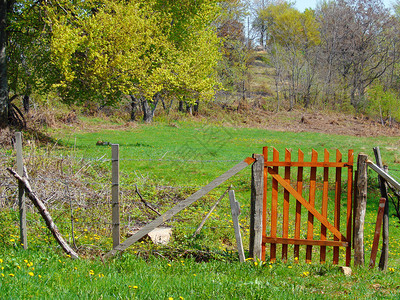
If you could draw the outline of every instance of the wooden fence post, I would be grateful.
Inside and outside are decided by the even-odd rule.
[[[24,187],[22,183],[18,181],[18,201],[19,205],[20,227],[20,241],[24,249],[27,249],[27,237],[26,214],[26,206],[24,194]],[[20,131],[15,133],[16,142],[15,147],[16,147],[17,163],[17,172],[19,176],[23,177],[24,173],[24,168],[22,150],[22,134]]]
[[[232,220],[234,227],[235,234],[240,262],[244,262],[245,260],[243,245],[240,231],[240,227],[238,218],[241,212],[240,211],[240,204],[236,201],[235,194],[234,190],[229,190],[229,195],[231,210]]]
[[[362,152],[358,156],[357,165],[357,169],[358,173],[356,185],[357,192],[356,193],[357,196],[355,200],[356,202],[355,208],[356,208],[355,214],[354,235],[354,266],[364,266],[364,226],[366,209],[367,195],[367,163],[368,156]]]
[[[385,179],[381,176],[378,176],[379,180],[381,197],[386,199],[383,218],[383,222],[382,227],[383,225],[382,238],[382,249],[379,264],[379,269],[383,270],[387,270],[388,259],[389,245],[389,204],[387,192],[387,187]],[[377,166],[383,168],[381,156],[379,147],[375,147],[373,148]]]
[[[263,222],[262,218],[263,208],[263,201],[264,179],[264,156],[259,154],[254,154],[253,157],[255,161],[252,166],[251,193],[251,200],[250,223],[250,234],[249,257],[252,258],[261,260],[262,256],[262,234]]]
[[[120,244],[120,218],[119,195],[119,144],[111,144],[112,152],[112,231],[113,245],[113,249]]]

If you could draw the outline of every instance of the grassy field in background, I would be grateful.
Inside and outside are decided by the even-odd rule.
[[[202,234],[196,239],[190,238],[201,219],[226,188],[232,183],[242,207],[241,220],[245,245],[248,245],[250,190],[250,168],[243,171],[189,209],[185,210],[168,225],[174,226],[174,238],[170,247],[180,254],[166,255],[168,249],[139,243],[129,251],[109,262],[102,262],[98,255],[110,249],[110,230],[81,224],[88,214],[108,214],[110,210],[102,211],[103,206],[94,212],[87,208],[75,209],[75,228],[78,247],[90,243],[97,250],[90,255],[91,259],[72,261],[62,254],[44,227],[39,230],[30,229],[30,250],[24,252],[18,245],[18,210],[7,208],[0,211],[0,291],[3,298],[118,299],[247,299],[352,298],[398,298],[400,291],[400,261],[399,222],[395,217],[390,217],[390,243],[389,272],[383,272],[365,268],[353,269],[353,276],[345,277],[336,266],[319,264],[319,248],[315,247],[312,264],[305,264],[303,258],[297,265],[293,260],[292,251],[289,246],[289,262],[272,264],[248,261],[244,264],[238,264],[228,200],[224,199],[207,222]],[[331,154],[331,160],[335,159],[335,152],[338,148],[346,161],[348,149],[353,149],[356,157],[359,152],[365,152],[373,159],[373,147],[380,146],[383,160],[395,178],[400,178],[400,142],[398,138],[389,137],[369,138],[311,133],[274,132],[260,129],[225,127],[197,122],[178,121],[168,123],[142,124],[117,130],[92,130],[67,128],[49,131],[54,143],[41,147],[27,146],[24,150],[26,160],[46,159],[46,163],[38,164],[44,168],[68,157],[75,162],[70,164],[63,160],[63,174],[81,174],[84,165],[88,175],[82,178],[82,185],[94,185],[98,181],[106,185],[110,184],[111,164],[111,143],[120,144],[121,188],[134,190],[134,184],[138,185],[145,198],[154,204],[160,203],[161,213],[173,206],[159,193],[166,187],[174,187],[184,196],[197,190],[253,153],[261,153],[264,146],[277,148],[283,158],[285,148],[292,150],[292,159],[297,160],[297,148],[304,151],[306,160],[310,159],[312,149],[317,150],[321,161],[325,147]],[[370,170],[365,233],[366,263],[370,256],[379,197],[376,175]],[[57,222],[66,238],[71,230],[68,224],[70,206],[64,205],[64,211],[56,212]],[[213,253],[213,257],[197,262],[185,251],[192,248]],[[134,218],[144,218],[143,211],[122,211]],[[28,216],[33,224],[41,224],[33,210]],[[124,194],[121,203],[133,201]],[[11,157],[16,154],[8,149],[5,154]],[[343,250],[340,263],[344,265]],[[149,258],[147,249],[153,250]],[[304,257],[305,248],[300,249]],[[106,145],[96,145],[100,141]]]

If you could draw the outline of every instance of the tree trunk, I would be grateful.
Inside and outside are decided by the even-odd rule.
[[[153,119],[153,115],[151,109],[151,108],[146,98],[142,97],[141,101],[143,113],[143,121],[147,123],[151,123]]]
[[[7,21],[7,6],[11,4],[6,0],[0,0],[0,45],[0,128],[8,127],[8,109],[9,105],[8,96],[7,70],[6,51],[7,37],[6,33]]]
[[[184,105],[184,103],[181,99],[179,102],[178,111],[180,112],[184,112],[183,103]]]
[[[30,108],[30,99],[29,95],[24,95],[23,100],[23,107],[25,112],[28,113]]]
[[[132,95],[130,95],[131,101],[131,115],[130,119],[131,121],[135,121],[136,119],[136,113],[139,108],[140,103],[136,97]]]

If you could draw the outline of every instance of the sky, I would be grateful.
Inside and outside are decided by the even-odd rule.
[[[303,12],[306,8],[310,8],[315,9],[318,0],[296,0],[296,4],[295,6],[299,11]],[[383,2],[387,8],[391,8],[394,1],[395,0],[383,0]]]

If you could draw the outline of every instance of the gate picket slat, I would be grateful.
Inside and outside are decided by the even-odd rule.
[[[349,243],[351,242],[352,230],[352,200],[353,190],[352,192],[353,184],[353,170],[354,154],[353,150],[349,150],[348,153],[348,164],[352,166],[348,167],[347,194],[347,218],[346,223],[347,221],[346,236],[348,237]],[[351,244],[349,244],[349,245],[346,249],[346,266],[350,266],[351,260]]]
[[[337,230],[340,231],[340,215],[341,193],[341,186],[342,168],[336,168],[335,192],[335,198],[334,219],[334,225]],[[338,264],[339,262],[339,247],[334,247],[333,252],[333,264]],[[340,151],[336,149],[336,162],[342,162],[342,155]],[[338,239],[336,236],[333,240],[338,241]]]
[[[284,192],[283,214],[283,238],[288,238],[289,228],[289,199],[290,195],[289,191],[285,189]],[[287,261],[287,257],[288,245],[283,243],[282,248],[282,259],[285,263]],[[290,184],[290,167],[285,167],[285,179],[288,184]],[[291,154],[289,150],[285,148],[285,161],[290,163],[291,159]]]
[[[316,167],[311,167],[310,180],[309,200],[309,204],[314,208],[315,204],[316,181]],[[314,219],[314,215],[310,212],[308,213],[307,232],[307,239],[309,240],[313,240]],[[312,256],[312,245],[307,245],[306,250],[306,261],[307,263],[311,262]],[[312,156],[311,161],[313,162],[317,162],[318,154],[313,148],[312,151]]]
[[[301,222],[301,204],[299,200],[296,200],[296,205],[295,226],[295,236],[294,234],[295,239],[299,239],[300,238]],[[303,185],[303,167],[298,167],[297,178],[297,192],[301,195],[302,195]],[[294,248],[294,253],[295,261],[298,261],[299,257],[299,245],[295,245]],[[298,153],[298,161],[303,163],[304,159],[304,154],[299,148]]]
[[[263,204],[263,211],[262,216],[263,220],[262,225],[262,238],[266,237],[266,232],[267,224],[266,220],[267,212],[267,201],[268,181],[268,173],[266,168],[264,166],[264,183]],[[262,252],[261,256],[263,261],[265,261],[266,251],[266,247],[265,243],[262,243]],[[268,161],[268,147],[263,147],[263,151],[264,161]]]
[[[323,193],[322,202],[321,213],[323,217],[327,218],[328,210],[328,200],[329,178],[329,168],[325,166],[324,170],[323,179]],[[325,264],[326,260],[326,246],[321,246],[320,253],[320,262]],[[321,222],[321,240],[325,242],[327,235],[327,228]],[[329,157],[330,155],[326,148],[324,151],[324,162],[329,162]]]
[[[272,180],[272,189],[271,210],[271,237],[276,237],[277,231],[277,222],[278,194],[278,182],[274,177]],[[271,262],[275,262],[276,260],[276,245],[274,242],[270,247],[270,258]],[[273,150],[273,159],[274,163],[279,161],[279,153],[274,147]],[[278,173],[278,166],[272,168],[276,173]]]

